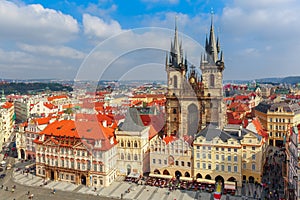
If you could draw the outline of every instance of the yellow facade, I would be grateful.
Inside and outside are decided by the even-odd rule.
[[[193,144],[193,175],[194,179],[199,178],[203,178],[207,179],[216,180],[220,178],[224,181],[236,181],[238,187],[242,185],[241,166],[241,146],[238,140],[231,138],[226,142],[222,141],[219,137],[215,137],[212,141],[207,141],[205,137],[199,136],[201,137],[197,137]]]
[[[300,122],[300,112],[295,109],[296,110],[292,109],[295,108],[299,106],[298,104],[289,104],[281,102],[279,103],[273,103],[272,106],[274,106],[268,109],[263,111],[256,109],[255,110],[255,114],[259,119],[263,127],[266,129],[269,136],[268,143],[272,146],[282,146],[283,144],[284,138],[288,132],[289,127],[297,126]]]

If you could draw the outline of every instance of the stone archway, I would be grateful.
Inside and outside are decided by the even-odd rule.
[[[155,169],[154,172],[154,174],[161,174],[159,170],[157,169]]]
[[[164,170],[163,173],[163,175],[170,175],[169,171],[168,170]]]
[[[190,177],[190,176],[189,172],[185,172],[185,177]]]
[[[228,180],[228,181],[235,182],[237,180],[233,177],[230,177]]]
[[[176,172],[175,170],[175,176],[178,180],[182,175],[182,173],[181,172],[177,170]]]
[[[254,183],[254,179],[255,180],[253,176],[250,176],[248,179],[249,183]]]
[[[211,180],[211,176],[210,175],[206,175],[205,178],[206,179]]]
[[[82,185],[86,185],[87,184],[86,180],[86,176],[85,175],[81,175],[81,183]]]
[[[221,181],[223,186],[224,184],[224,178],[222,176],[218,175],[217,177],[216,175],[215,181],[217,182]]]
[[[21,159],[25,159],[25,153],[24,149],[22,149],[20,150],[21,158]]]
[[[199,172],[196,176],[196,178],[202,178],[202,176]]]

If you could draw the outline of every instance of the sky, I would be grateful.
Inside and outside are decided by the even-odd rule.
[[[5,1],[0,0],[0,79],[69,79],[74,80],[89,79],[93,80],[108,79],[131,79],[166,80],[165,65],[166,52],[170,49],[170,44],[174,35],[175,17],[182,42],[183,52],[187,57],[190,64],[199,67],[200,58],[211,21],[211,12],[213,12],[213,18],[216,34],[220,39],[221,48],[224,53],[225,67],[224,80],[247,80],[268,77],[280,77],[300,75],[300,69],[297,63],[300,50],[300,11],[300,1],[294,0],[153,0],[93,0],[89,1],[69,0],[60,1],[22,0]]]

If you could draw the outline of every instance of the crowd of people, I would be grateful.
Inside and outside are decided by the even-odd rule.
[[[262,181],[263,189],[263,197],[266,199],[279,200],[280,198],[280,191],[283,191],[284,187],[284,182],[282,172],[282,163],[284,162],[285,158],[284,152],[279,150],[279,148],[273,148],[275,149],[270,149],[270,151],[266,159],[266,163],[264,167],[264,173]]]

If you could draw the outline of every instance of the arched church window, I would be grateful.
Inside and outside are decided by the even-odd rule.
[[[129,153],[127,159],[130,160],[131,160],[131,157]]]
[[[213,87],[215,86],[215,79],[214,74],[211,74],[210,77],[210,86]]]
[[[134,147],[137,148],[137,145],[138,147],[136,140],[134,143]]]
[[[174,79],[174,88],[177,88],[178,87],[177,82],[177,76],[175,74]]]
[[[176,114],[177,112],[176,108],[173,108],[173,114]]]

